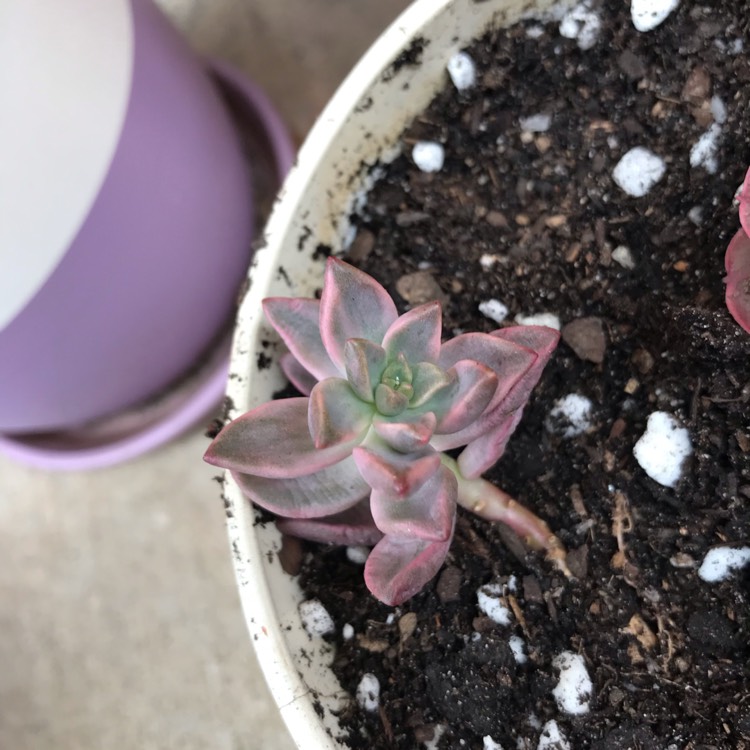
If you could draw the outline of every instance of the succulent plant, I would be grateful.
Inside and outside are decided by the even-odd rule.
[[[726,281],[726,304],[731,314],[744,330],[750,333],[750,170],[747,171],[739,196],[739,212],[741,227],[730,242],[725,255]]]
[[[521,417],[524,406],[559,338],[557,330],[539,326],[506,327],[489,333],[463,333],[441,344],[442,310],[438,301],[417,306],[399,317],[394,301],[376,280],[338,259],[328,258],[321,299],[270,298],[263,301],[264,313],[289,350],[280,361],[287,378],[306,396],[275,400],[261,405],[224,426],[204,456],[209,463],[229,469],[245,494],[254,502],[278,515],[281,531],[321,542],[374,545],[365,566],[365,581],[373,594],[387,604],[399,604],[419,591],[439,571],[452,541],[457,503],[488,519],[504,521],[536,548],[543,548],[564,569],[565,551],[544,522],[480,475],[496,462]],[[444,452],[464,447],[455,460]]]

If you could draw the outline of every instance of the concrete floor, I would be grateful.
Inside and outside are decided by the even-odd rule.
[[[291,750],[292,745],[271,702],[254,657],[237,600],[214,471],[200,460],[207,443],[198,427],[183,438],[143,458],[118,467],[87,473],[47,473],[22,467],[0,457],[0,749],[5,750],[108,750],[133,749]],[[408,4],[405,0],[159,0],[198,51],[231,61],[266,89],[299,143],[343,76],[380,31]]]

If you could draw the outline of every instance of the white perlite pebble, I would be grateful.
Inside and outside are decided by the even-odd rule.
[[[548,131],[551,125],[552,120],[551,115],[544,113],[540,113],[524,117],[519,118],[519,123],[523,131],[534,132],[539,133]]]
[[[560,710],[569,714],[581,715],[589,712],[589,704],[588,700],[592,693],[593,685],[587,671],[583,658],[578,654],[568,651],[564,651],[553,660],[553,667],[560,670],[559,682],[552,692]]]
[[[721,126],[715,122],[699,139],[691,148],[689,160],[692,167],[702,167],[710,174],[715,174],[718,170],[718,143],[721,132]]]
[[[439,741],[446,730],[446,725],[438,724],[433,727],[433,738],[430,740],[426,740],[423,744],[426,750],[437,750]]]
[[[503,750],[501,744],[497,742],[489,735],[483,737],[483,750]]]
[[[307,633],[311,636],[322,636],[331,633],[335,630],[335,625],[333,620],[319,599],[305,600],[299,604],[299,612],[303,626]]]
[[[563,17],[559,26],[559,33],[566,38],[575,39],[580,49],[585,51],[593,47],[598,39],[601,27],[601,22],[599,16],[589,6],[588,2],[583,2],[569,10]]]
[[[622,267],[631,270],[635,268],[635,263],[630,250],[626,245],[620,245],[613,250],[611,255],[612,259]]]
[[[679,5],[680,0],[631,0],[631,16],[633,24],[639,32],[645,32],[654,29],[664,21],[670,13],[676,9]]]
[[[693,453],[688,431],[669,413],[658,411],[652,413],[648,418],[646,431],[634,446],[633,453],[638,463],[651,478],[665,486],[673,487],[681,477],[684,462]]]
[[[538,314],[526,315],[518,314],[514,320],[520,325],[531,326],[545,326],[559,330],[561,329],[561,322],[558,316],[552,313],[536,313]]]
[[[436,142],[428,141],[420,141],[415,144],[412,151],[412,158],[415,164],[421,171],[429,173],[439,171],[443,168],[445,154],[442,145]]]
[[[487,616],[496,623],[500,625],[509,625],[511,621],[511,615],[510,610],[501,603],[500,598],[502,591],[502,587],[497,584],[486,584],[477,590],[477,601],[479,609]]]
[[[720,582],[728,578],[734,571],[739,570],[750,563],[750,547],[736,548],[723,546],[711,549],[706,555],[698,571],[699,577],[704,581],[710,583]]]
[[[354,629],[352,625],[346,622],[342,629],[342,636],[344,640],[351,640],[354,636]]]
[[[460,91],[466,90],[474,85],[476,78],[476,68],[473,60],[466,52],[458,52],[449,59],[447,66],[448,73],[456,89]]]
[[[485,270],[489,270],[500,260],[500,256],[493,254],[483,254],[479,260],[481,267]]]
[[[526,34],[527,38],[532,39],[537,39],[541,37],[545,32],[544,26],[538,25],[532,25],[527,27]]]
[[[523,640],[520,636],[514,635],[509,638],[509,645],[512,653],[517,664],[523,664],[527,662],[527,657],[524,651],[525,645]]]
[[[503,322],[507,316],[509,311],[507,307],[503,303],[496,299],[492,299],[481,302],[478,306],[480,313],[497,323]]]
[[[549,432],[559,434],[565,438],[575,437],[585,432],[591,426],[590,417],[593,406],[591,401],[586,397],[576,393],[571,393],[557,400],[550,412],[545,426]]]
[[[725,123],[727,116],[727,109],[725,104],[721,98],[717,95],[714,95],[711,100],[710,105],[712,115],[716,123],[721,124]]]
[[[365,673],[361,679],[356,691],[356,699],[359,706],[364,710],[370,712],[376,712],[379,706],[380,684],[378,679],[373,673]]]
[[[738,37],[725,44],[721,39],[714,39],[714,44],[722,51],[733,56],[742,53],[744,49],[744,41],[742,38]]]
[[[571,750],[571,746],[559,728],[558,723],[554,720],[550,720],[544,726],[537,746],[537,750]]]
[[[644,147],[637,146],[625,153],[613,170],[613,178],[616,184],[625,192],[634,197],[644,197],[651,189],[663,176],[666,170],[666,166],[663,160],[658,156]]]
[[[370,548],[363,546],[351,546],[346,549],[347,560],[355,564],[365,565],[370,552]]]
[[[689,209],[687,213],[687,216],[690,221],[697,226],[700,226],[703,222],[703,212],[702,207],[696,205]]]

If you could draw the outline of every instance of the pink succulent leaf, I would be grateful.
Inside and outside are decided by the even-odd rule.
[[[416,307],[402,315],[390,326],[383,340],[383,345],[390,359],[401,353],[405,354],[410,362],[436,362],[440,353],[442,326],[442,309],[439,302],[433,301]]]
[[[279,334],[289,350],[303,367],[307,370],[318,380],[343,374],[343,369],[339,370],[334,364],[326,351],[320,333],[320,302],[314,299],[273,297],[264,299],[262,303],[266,317]]]
[[[456,387],[442,411],[438,405],[447,395],[440,394],[428,404],[428,408],[434,408],[438,416],[437,432],[442,434],[459,432],[474,423],[486,409],[497,389],[498,380],[493,370],[474,360],[460,360],[449,371],[456,374]]]
[[[373,406],[359,399],[352,390],[347,380],[340,378],[329,378],[316,384],[310,395],[307,425],[314,445],[317,449],[324,449],[341,444],[350,446],[361,442],[369,429],[373,415]]]
[[[384,444],[379,445],[359,446],[353,450],[352,456],[363,478],[371,488],[387,492],[396,497],[405,497],[416,491],[436,473],[441,467],[440,455],[428,446],[423,450],[409,454],[398,453]]]
[[[419,362],[412,367],[412,382],[413,394],[409,402],[410,408],[420,408],[438,394],[445,391],[452,391],[456,384],[456,374],[448,372],[436,365],[429,362]]]
[[[373,427],[376,434],[393,449],[402,453],[412,453],[418,451],[426,446],[432,437],[437,423],[436,415],[432,412],[420,413],[414,413],[410,410],[396,417],[384,417],[380,415],[376,415],[373,420]]]
[[[204,457],[208,463],[235,471],[274,479],[300,477],[335,464],[350,455],[352,450],[361,440],[355,439],[320,450],[315,447],[308,429],[308,398],[301,397],[272,401],[264,404],[237,418],[225,426],[209,447]]]
[[[457,480],[452,471],[442,465],[439,469],[423,484],[405,497],[396,496],[386,491],[374,489],[370,500],[372,516],[377,527],[387,536],[422,539],[432,541],[444,541],[451,537],[456,510]]]
[[[318,382],[314,375],[313,375],[301,365],[291,352],[285,352],[280,359],[280,365],[282,370],[289,381],[303,394],[308,396],[317,382]]]
[[[377,543],[383,536],[382,532],[375,526],[370,509],[369,498],[337,514],[317,519],[277,519],[277,526],[282,533],[316,542],[341,545],[362,545],[371,546]]]
[[[395,416],[400,414],[406,409],[409,404],[409,396],[383,383],[379,383],[375,390],[375,404],[378,412],[383,415],[388,416]]]
[[[490,430],[469,443],[459,456],[458,463],[462,476],[468,479],[474,479],[479,477],[497,462],[504,452],[507,442],[520,421],[524,410],[520,408],[508,415],[498,424]]]
[[[747,235],[750,235],[750,169],[747,170],[739,196],[739,214],[741,225]]]
[[[560,332],[555,329],[544,326],[514,326],[493,331],[490,335],[526,348],[534,352],[537,356],[532,365],[516,383],[506,397],[502,404],[502,411],[508,413],[524,406],[528,400],[533,389],[538,382],[545,367],[552,355],[559,341]]]
[[[342,373],[345,365],[344,352],[346,341],[352,338],[366,338],[380,345],[386,333],[398,316],[395,304],[383,287],[370,276],[348,264],[331,257],[327,262],[320,305],[320,334],[327,353]]]
[[[436,574],[446,558],[450,545],[450,538],[443,542],[430,542],[409,538],[405,539],[385,536],[372,550],[365,565],[364,575],[366,584],[373,595],[385,604],[393,606],[399,605],[420,591]]]
[[[524,376],[537,359],[537,355],[531,350],[507,340],[488,334],[478,333],[470,333],[459,336],[443,345],[441,352],[441,365],[449,367],[462,359],[473,359],[492,369],[498,379],[498,385],[492,399],[481,416],[465,428],[455,433],[435,435],[431,443],[439,451],[450,450],[467,444],[503,421],[508,411],[503,403],[514,387]]]
[[[729,245],[725,256],[726,278],[726,304],[729,311],[738,324],[750,334],[750,236],[741,228],[734,236]]]
[[[372,403],[374,399],[374,391],[381,377],[386,366],[386,354],[384,348],[366,339],[349,339],[346,343],[344,349],[344,361],[347,378],[353,390],[360,399]]]
[[[498,379],[498,386],[491,402],[488,406],[488,410],[492,410],[495,406],[502,402],[513,387],[533,364],[537,357],[534,352],[513,342],[489,334],[479,333],[466,333],[458,336],[446,342],[441,349],[440,366],[448,369],[461,360],[474,360],[493,370]]]
[[[233,477],[242,491],[256,504],[278,515],[293,518],[317,518],[341,512],[351,507],[370,494],[371,488],[363,479],[352,457],[351,456],[338,463],[307,475],[284,479],[274,479],[238,472],[232,472]]]

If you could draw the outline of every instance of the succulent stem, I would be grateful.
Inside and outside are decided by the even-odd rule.
[[[484,478],[466,479],[461,473],[456,461],[443,453],[441,459],[443,464],[453,472],[458,482],[458,504],[482,518],[489,521],[498,521],[507,525],[527,544],[534,549],[544,549],[548,557],[565,576],[572,577],[566,563],[566,550],[561,542],[544,521],[509,495]]]

